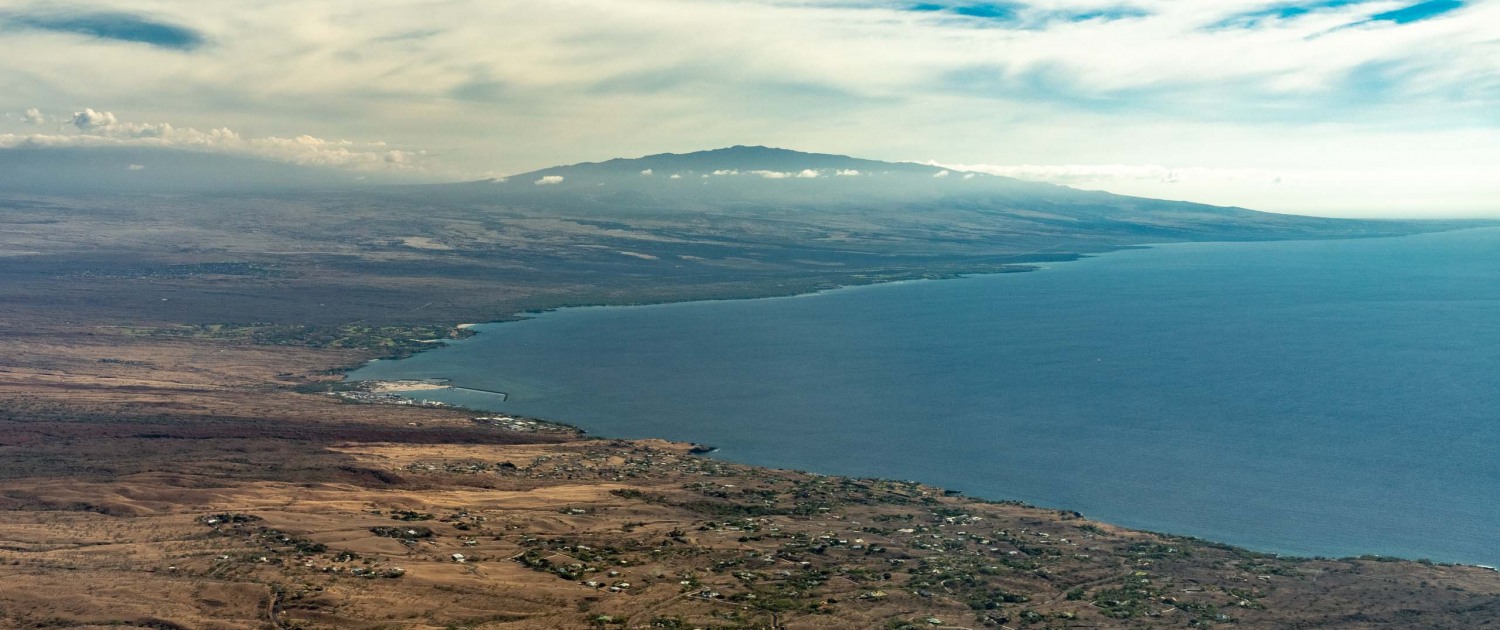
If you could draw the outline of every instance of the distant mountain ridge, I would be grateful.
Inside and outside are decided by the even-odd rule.
[[[897,241],[940,249],[989,250],[1000,244],[1024,249],[1028,243],[1069,243],[1074,250],[1155,242],[1380,236],[1439,229],[1436,222],[1362,221],[1267,213],[1242,208],[1134,197],[907,162],[889,162],[760,146],[739,146],[686,153],[666,153],[550,167],[495,180],[426,187],[428,194],[464,203],[507,207],[601,220],[698,220],[775,222],[777,231],[795,223],[800,234],[848,234],[863,241],[862,247],[886,248]]]
[[[692,174],[696,175],[711,174],[716,171],[761,171],[796,174],[809,169],[822,171],[855,170],[863,172],[894,171],[932,175],[946,169],[922,164],[884,162],[834,154],[812,153],[771,147],[738,145],[731,147],[686,153],[664,153],[635,158],[617,158],[601,162],[590,162],[551,167],[514,176],[510,179],[525,181],[529,178],[553,175],[638,175],[649,168],[653,175]]]
[[[686,221],[710,222],[725,239],[745,230],[779,234],[782,242],[871,252],[920,249],[935,252],[1027,251],[1037,245],[1087,251],[1152,242],[1382,236],[1484,224],[1472,222],[1342,220],[1259,212],[1240,208],[1127,196],[907,162],[889,162],[760,146],[738,146],[686,153],[666,153],[550,167],[495,180],[442,184],[379,185],[355,172],[229,155],[168,149],[119,147],[0,149],[0,192],[37,192],[47,194],[176,192],[210,194],[325,192],[362,195],[404,207],[445,206],[482,216],[500,211],[641,225],[667,230]]]
[[[465,183],[504,198],[541,202],[573,196],[581,203],[592,201],[615,204],[621,210],[646,202],[662,210],[683,205],[698,208],[720,204],[767,204],[803,208],[851,205],[883,205],[896,201],[930,201],[960,197],[1050,199],[1063,195],[1075,199],[1106,194],[1048,184],[909,162],[887,162],[834,154],[811,153],[773,147],[736,145],[732,147],[685,153],[666,153],[550,167],[495,180]]]

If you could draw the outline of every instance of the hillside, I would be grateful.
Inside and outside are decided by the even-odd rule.
[[[0,580],[0,625],[7,628],[302,629],[713,628],[717,629],[952,628],[1485,628],[1500,620],[1500,575],[1488,569],[1374,558],[1320,559],[1285,558],[1182,537],[1122,529],[1069,512],[982,501],[913,482],[839,478],[744,466],[693,455],[684,444],[587,438],[563,427],[498,421],[451,410],[350,402],[317,391],[338,387],[328,369],[378,355],[379,351],[247,342],[233,330],[60,325],[56,316],[21,326],[0,324]],[[367,331],[366,341],[440,338],[452,330],[387,328]]]
[[[71,318],[107,323],[122,319],[198,324],[271,324],[312,329],[355,322],[394,323],[482,321],[507,318],[518,312],[580,304],[653,302],[779,295],[885,281],[1025,270],[1026,263],[1056,261],[1153,242],[1368,237],[1457,228],[1479,223],[1334,220],[1130,197],[907,164],[753,147],[555,167],[496,181],[433,185],[319,184],[322,171],[195,153],[28,149],[0,153],[0,162],[36,159],[10,177],[42,169],[35,186],[0,186],[0,220],[6,264],[0,267],[0,316],[23,318],[64,309]],[[57,182],[82,181],[70,194],[55,193]]]
[[[1030,269],[1026,264],[1166,240],[1372,236],[1451,228],[1465,224],[1332,221],[1116,196],[934,169],[759,148],[552,168],[498,182],[396,187],[270,185],[249,167],[240,181],[211,175],[238,164],[209,155],[173,155],[141,165],[165,179],[139,187],[101,185],[62,195],[46,187],[0,187],[0,574],[0,626],[21,628],[312,629],[1025,627],[1472,628],[1500,619],[1500,574],[1485,569],[1377,559],[1307,560],[1282,558],[1185,538],[1120,529],[1067,512],[977,501],[922,484],[836,478],[734,465],[689,454],[687,445],[593,439],[556,425],[480,419],[455,410],[408,407],[339,381],[348,365],[414,352],[463,333],[452,326],[560,306],[785,295],[844,285]],[[141,156],[103,153],[52,161],[51,182]],[[819,177],[766,177],[800,168]]]
[[[836,225],[856,222],[909,237],[919,235],[943,246],[979,240],[992,247],[1021,241],[1126,239],[1140,241],[1269,239],[1387,235],[1425,229],[1411,223],[1339,220],[1267,213],[1238,208],[1131,197],[913,163],[895,163],[763,147],[736,147],[683,154],[664,154],[548,168],[493,181],[457,185],[447,192],[466,198],[556,211],[627,217],[684,215],[744,217]]]

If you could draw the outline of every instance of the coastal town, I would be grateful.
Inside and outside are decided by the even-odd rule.
[[[452,404],[420,397],[423,392],[450,390],[473,391],[497,395],[502,402],[505,395],[499,392],[458,387],[443,383],[417,380],[396,380],[384,381],[372,380],[368,381],[353,381],[324,394],[348,403],[361,404],[437,408],[451,408]],[[478,415],[471,418],[474,424],[514,432],[540,432],[582,434],[582,429],[540,420],[503,415]]]

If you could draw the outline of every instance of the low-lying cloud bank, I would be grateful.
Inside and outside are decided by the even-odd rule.
[[[1285,177],[1274,171],[1262,169],[1241,169],[1198,167],[1170,167],[1159,165],[1100,164],[1020,165],[960,164],[943,164],[928,162],[933,165],[964,171],[1064,184],[1130,181],[1147,181],[1165,183],[1177,183],[1185,180],[1202,181],[1281,183]]]
[[[0,148],[125,147],[160,148],[207,152],[273,160],[297,165],[325,167],[361,171],[386,171],[421,172],[426,151],[411,151],[391,147],[382,142],[360,142],[301,135],[289,138],[273,136],[248,138],[224,126],[205,131],[190,127],[178,127],[168,123],[145,123],[122,121],[112,112],[88,108],[65,115],[50,115],[32,107],[20,116],[26,123],[47,130],[28,134],[0,134]]]

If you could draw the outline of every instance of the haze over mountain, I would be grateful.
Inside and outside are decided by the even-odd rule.
[[[1415,224],[1318,218],[1258,212],[1245,209],[1117,195],[914,163],[896,163],[756,146],[735,147],[682,154],[666,154],[553,167],[495,180],[443,187],[445,194],[469,199],[560,211],[622,216],[723,215],[819,222],[855,229],[875,227],[913,237],[923,233],[935,243],[1014,238],[1124,238],[1142,242],[1153,240],[1256,239],[1370,235],[1404,232]]]
[[[1500,630],[1500,573],[1447,561],[1492,563],[1499,392],[1484,376],[1500,372],[1500,201],[1500,0],[569,0],[558,2],[0,0],[0,568],[0,628],[452,628],[526,630],[658,628],[1260,628]],[[620,391],[592,409],[436,408],[418,399],[450,395],[513,402]],[[355,366],[445,362],[453,341],[497,352],[386,382],[360,382]],[[1433,562],[1279,557],[1274,553],[1388,554]],[[707,390],[686,376],[725,378]],[[602,324],[600,312],[641,316]]]
[[[0,150],[0,191],[56,194],[125,192],[130,193],[271,191],[353,185],[362,179],[360,174],[343,170],[234,155],[145,147],[38,147]]]
[[[742,230],[786,244],[864,251],[994,252],[998,248],[1014,253],[1046,246],[1081,252],[1149,242],[1183,240],[1246,240],[1390,235],[1447,227],[1449,223],[1329,219],[1259,212],[1238,208],[1126,196],[906,162],[888,162],[759,146],[736,146],[682,154],[670,153],[552,167],[498,179],[451,184],[407,184],[389,175],[368,179],[360,173],[314,165],[300,165],[220,153],[144,147],[41,147],[0,150],[0,189],[43,194],[162,193],[242,194],[317,190],[366,196],[385,202],[439,205],[447,212],[517,211],[549,216],[625,221],[640,229],[667,230],[686,221],[711,224],[727,239]],[[392,221],[418,221],[420,216],[402,216],[392,204]]]
[[[977,171],[1132,194],[1327,216],[1447,217],[1500,215],[1500,95],[1494,24],[1500,24],[1500,3],[1490,0],[1241,0],[1178,2],[1132,0],[966,1],[602,0],[538,3],[455,0],[438,3],[221,3],[33,0],[0,3],[0,36],[8,52],[0,70],[0,147],[31,141],[86,147],[103,142],[221,149],[253,156],[308,155],[300,139],[321,140],[320,157],[371,170],[419,167],[448,180],[481,179],[574,161],[743,144],[814,148],[893,161],[936,159]],[[392,150],[410,159],[380,165]]]
[[[381,185],[341,172],[213,153],[137,147],[0,150],[0,209],[12,239],[0,283],[18,303],[46,297],[93,313],[121,313],[143,308],[192,311],[199,322],[284,322],[402,321],[417,307],[460,321],[568,305],[779,295],[844,285],[1016,270],[1017,266],[1163,242],[1343,238],[1397,235],[1481,225],[1477,222],[1326,219],[1117,195],[907,163],[896,163],[770,148],[741,147],[553,167],[500,179],[443,184]],[[160,294],[161,288],[121,291],[120,274],[141,278],[187,277],[194,288]],[[95,283],[65,295],[51,289],[56,278],[82,275]],[[258,279],[228,286],[204,280],[226,269]],[[352,274],[362,280],[330,289],[330,274]]]

